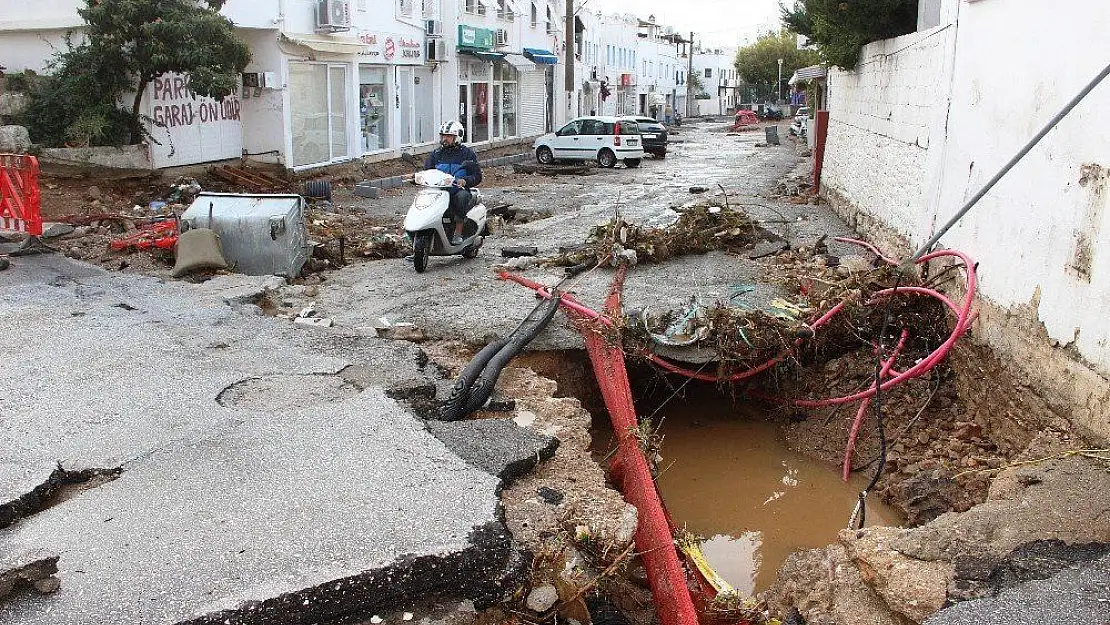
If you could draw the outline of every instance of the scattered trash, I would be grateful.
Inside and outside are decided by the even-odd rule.
[[[110,249],[118,251],[160,249],[172,249],[178,244],[178,224],[172,220],[163,220],[144,225],[131,234],[114,240],[109,243]]]
[[[295,324],[310,326],[325,327],[330,327],[334,325],[333,319],[318,316],[318,312],[313,305],[309,305],[301,310],[294,319]]]
[[[380,625],[383,621],[382,617],[378,616],[379,615],[375,615],[371,617],[370,622],[374,625]]]
[[[196,179],[189,177],[180,177],[175,181],[166,197],[167,202],[185,204],[191,203],[202,190],[202,187]],[[151,202],[151,208],[155,210],[155,202]]]
[[[413,323],[405,322],[392,323],[388,319],[381,317],[374,321],[371,326],[375,331],[376,335],[380,338],[395,340],[402,340],[414,342],[421,342],[425,338],[422,331]]]
[[[413,620],[414,616],[414,614],[410,612],[405,612],[402,616],[402,620],[405,621],[409,621]]]
[[[228,266],[222,252],[219,236],[214,231],[204,228],[197,228],[188,231],[179,236],[173,237],[177,249],[176,260],[171,276],[176,277],[181,277],[195,271],[208,270],[223,270]],[[176,233],[176,224],[172,222],[161,222],[173,225]],[[162,239],[164,246],[167,239]]]
[[[501,248],[501,256],[504,258],[512,258],[536,256],[539,252],[538,248],[534,246],[514,246],[510,247]]]

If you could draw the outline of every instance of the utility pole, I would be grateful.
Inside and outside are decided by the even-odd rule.
[[[692,92],[692,76],[693,54],[693,45],[695,32],[691,31],[688,47],[688,70],[686,76],[686,116],[687,118],[691,117],[691,107],[693,99]]]
[[[576,40],[574,28],[575,17],[574,16],[574,0],[564,0],[565,4],[565,44],[566,48],[565,53],[565,91],[567,92],[566,105],[569,111],[571,104],[575,87],[574,73]]]

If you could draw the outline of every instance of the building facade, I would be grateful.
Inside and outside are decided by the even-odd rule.
[[[188,76],[163,76],[147,87],[142,112],[152,121],[149,153],[152,164],[159,168],[248,156],[299,170],[364,159],[379,160],[432,149],[438,140],[437,126],[452,118],[464,124],[466,142],[477,148],[527,142],[578,115],[648,114],[671,120],[676,109],[684,114],[687,42],[672,31],[628,15],[599,15],[578,6],[573,20],[575,65],[571,91],[565,85],[567,0],[396,0],[386,3],[363,0],[228,0],[222,10],[253,54],[239,91],[220,103],[198,97],[188,89]],[[46,4],[0,0],[0,42],[7,71],[44,71],[68,32],[79,38],[83,23],[77,12],[84,0],[61,0]]]

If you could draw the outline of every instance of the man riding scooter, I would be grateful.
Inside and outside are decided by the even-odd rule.
[[[455,222],[454,232],[450,241],[452,245],[460,245],[463,241],[462,234],[467,211],[471,198],[471,194],[468,189],[479,185],[482,180],[481,170],[476,154],[462,143],[464,128],[458,121],[447,121],[442,124],[439,130],[441,147],[433,151],[426,160],[424,169],[436,169],[455,177],[454,186],[449,189],[450,201],[448,213]]]

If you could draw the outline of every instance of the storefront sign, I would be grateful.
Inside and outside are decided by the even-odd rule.
[[[620,86],[632,86],[634,83],[633,75],[628,73],[624,73],[626,74],[621,74],[620,79]]]
[[[469,26],[460,24],[458,27],[458,45],[462,47],[489,50],[494,47],[494,42],[495,34],[493,30]]]
[[[424,47],[422,38],[392,34],[385,34],[369,32],[359,32],[358,40],[368,48],[359,53],[360,60],[376,63],[402,64],[411,65],[424,64]]]

